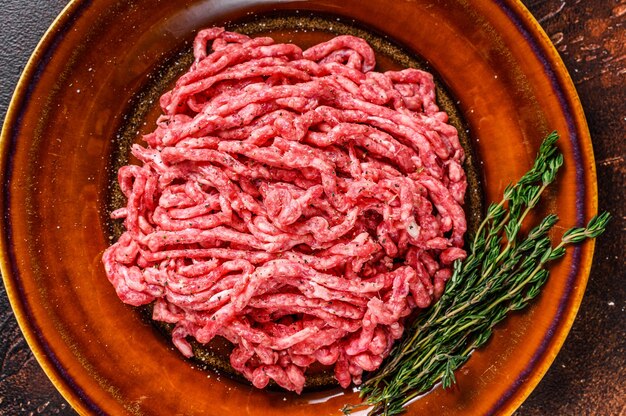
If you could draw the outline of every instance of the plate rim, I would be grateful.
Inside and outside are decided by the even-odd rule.
[[[53,50],[58,36],[70,29],[74,18],[79,19],[81,10],[89,6],[90,0],[70,0],[42,36],[21,73],[8,107],[0,135],[0,183],[4,190],[0,194],[0,206],[4,208],[3,224],[0,228],[0,271],[12,310],[20,328],[35,358],[55,387],[69,404],[80,414],[98,414],[102,412],[95,401],[66,375],[60,367],[53,351],[48,346],[44,337],[29,320],[29,308],[13,272],[15,264],[9,253],[11,248],[7,243],[9,233],[4,225],[10,222],[10,215],[7,210],[9,197],[5,190],[11,179],[11,148],[19,126],[19,116],[28,98],[29,87],[35,82],[38,70],[45,62],[47,52]],[[570,109],[581,157],[580,164],[584,168],[583,183],[585,207],[582,213],[586,220],[598,212],[598,194],[596,168],[592,142],[582,104],[570,75],[552,41],[532,14],[520,0],[495,0],[496,5],[505,12],[524,38],[535,47],[534,54],[544,61],[544,66],[553,70],[552,86],[564,93],[561,98]],[[576,248],[582,256],[577,265],[576,286],[572,288],[567,299],[571,306],[554,323],[556,327],[550,339],[541,346],[525,370],[528,374],[526,379],[516,381],[517,385],[508,389],[508,397],[502,397],[491,413],[512,414],[534,390],[550,367],[561,349],[577,315],[584,295],[593,261],[595,241],[591,240]]]
[[[581,211],[582,218],[576,219],[585,223],[598,212],[598,190],[596,166],[592,140],[582,103],[568,70],[550,38],[526,6],[519,0],[495,0],[501,8],[509,8],[515,16],[509,14],[509,21],[516,17],[520,20],[515,22],[516,26],[523,25],[528,35],[532,37],[532,44],[539,48],[544,60],[543,65],[553,69],[555,78],[551,80],[552,86],[560,88],[563,95],[559,100],[565,100],[572,113],[573,130],[578,133],[577,142],[579,148],[580,166],[585,169],[582,176],[583,200],[589,205]],[[594,259],[595,239],[591,239],[573,248],[574,255],[583,257],[578,262],[578,279],[574,278],[579,284],[572,287],[567,300],[572,306],[551,325],[557,325],[551,338],[542,344],[525,370],[528,374],[528,379],[524,381],[526,385],[513,390],[508,390],[509,397],[502,397],[499,402],[506,401],[499,410],[503,414],[513,414],[535,389],[553,363],[567,338],[578,313],[585,293]],[[514,383],[520,383],[519,379]],[[565,301],[561,299],[560,304]]]

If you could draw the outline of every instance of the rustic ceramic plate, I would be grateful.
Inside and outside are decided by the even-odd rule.
[[[563,228],[588,220],[597,210],[596,182],[592,149],[582,110],[569,76],[545,34],[520,2],[512,0],[315,1],[219,0],[158,1],[74,0],[46,33],[20,80],[3,129],[1,145],[2,273],[15,314],[35,355],[62,394],[81,414],[186,415],[337,415],[344,403],[357,401],[356,394],[335,389],[294,395],[278,391],[259,391],[237,381],[198,368],[172,349],[169,342],[135,310],[119,302],[101,267],[100,256],[112,237],[107,211],[114,198],[110,183],[115,165],[125,159],[128,138],[149,130],[158,112],[154,95],[183,70],[193,34],[200,28],[217,24],[274,34],[277,38],[307,45],[348,29],[390,42],[403,53],[378,49],[383,67],[404,56],[421,58],[435,71],[467,123],[471,145],[480,160],[479,171],[486,200],[498,198],[506,184],[527,170],[542,137],[552,129],[561,132],[566,165],[541,210],[560,213]],[[510,414],[521,404],[551,364],[571,325],[583,295],[592,259],[593,242],[574,249],[554,269],[543,293],[528,310],[515,315],[499,326],[488,346],[478,351],[458,374],[458,387],[447,391],[438,389],[410,405],[409,414]]]

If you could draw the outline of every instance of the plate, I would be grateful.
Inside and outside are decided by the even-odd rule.
[[[22,75],[7,115],[0,144],[3,221],[0,238],[2,274],[15,315],[38,361],[63,395],[80,414],[283,415],[338,414],[345,403],[359,400],[354,392],[337,389],[312,390],[300,396],[280,391],[260,391],[183,359],[166,338],[136,310],[119,302],[105,276],[99,259],[114,235],[108,217],[112,196],[111,180],[116,165],[126,158],[124,143],[149,130],[158,110],[155,100],[147,93],[182,71],[195,31],[213,25],[238,27],[286,18],[307,23],[304,28],[266,27],[279,38],[305,46],[348,26],[386,40],[412,56],[421,58],[436,74],[466,122],[471,145],[480,162],[481,190],[488,201],[498,198],[507,184],[522,175],[531,164],[542,137],[551,130],[559,131],[566,162],[556,186],[552,187],[538,213],[559,212],[561,230],[586,221],[598,210],[593,151],[582,109],[571,81],[550,41],[520,2],[511,0],[371,1],[250,1],[188,0],[182,1],[136,0],[132,2],[72,0],[45,35]],[[552,269],[552,275],[541,296],[524,312],[515,314],[498,327],[488,345],[477,352],[457,374],[458,386],[449,390],[438,389],[412,403],[407,414],[511,414],[531,392],[558,353],[574,318],[584,292],[593,254],[593,241],[574,249]]]

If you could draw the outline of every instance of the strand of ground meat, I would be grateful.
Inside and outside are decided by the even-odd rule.
[[[462,166],[464,155],[455,129],[447,123],[447,114],[438,110],[432,76],[416,69],[376,73],[374,52],[363,39],[343,35],[304,51],[292,44],[276,44],[270,37],[254,38],[216,28],[200,31],[194,43],[195,63],[160,100],[163,113],[154,132],[144,137],[148,147],[135,145],[131,151],[143,164],[121,167],[118,181],[128,204],[111,215],[124,221],[125,233],[102,255],[106,273],[122,301],[132,305],[154,304],[153,319],[174,324],[173,342],[186,357],[193,355],[188,336],[204,344],[221,335],[234,345],[230,364],[260,389],[272,379],[286,389],[302,392],[308,367],[316,362],[332,367],[340,385],[359,384],[364,371],[375,371],[402,334],[404,319],[416,308],[426,308],[440,296],[451,273],[451,264],[466,255],[461,247],[467,226],[462,206],[467,183]]]

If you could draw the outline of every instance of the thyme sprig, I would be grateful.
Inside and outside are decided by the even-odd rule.
[[[430,390],[439,381],[445,389],[456,383],[454,372],[469,359],[472,351],[480,347],[490,338],[493,328],[511,312],[522,309],[538,295],[549,274],[546,264],[564,256],[566,246],[594,238],[603,233],[610,218],[608,212],[596,216],[584,227],[574,227],[564,233],[559,244],[553,247],[548,234],[559,218],[551,213],[528,232],[524,238],[520,236],[524,221],[539,202],[543,191],[554,181],[564,158],[555,145],[559,135],[552,133],[543,140],[532,168],[515,184],[505,188],[501,202],[491,204],[470,245],[466,260],[455,262],[453,274],[440,300],[432,307],[419,315],[407,331],[404,340],[397,344],[382,367],[368,378],[359,391],[364,400],[362,404],[343,407],[346,415],[356,408],[373,406],[368,415],[396,415],[402,413],[407,403]]]

